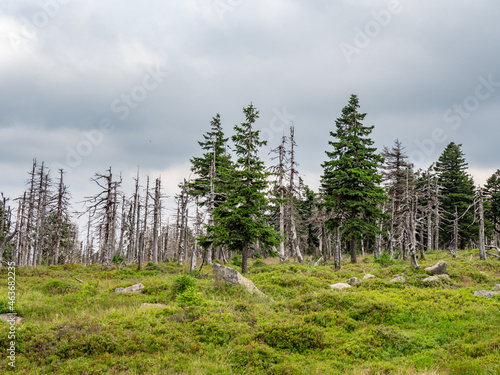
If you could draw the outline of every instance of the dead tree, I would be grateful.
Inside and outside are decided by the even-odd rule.
[[[16,221],[16,226],[12,232],[10,232],[12,223],[11,222],[11,208],[6,206],[7,200],[1,193],[0,208],[0,263],[1,267],[4,253],[7,247],[10,242],[15,236],[18,230],[19,214],[19,209],[18,212],[18,217]],[[13,259],[15,262],[15,257]]]
[[[295,177],[297,174],[296,166],[298,165],[295,161],[295,151],[294,149],[296,145],[294,135],[294,128],[293,123],[290,127],[290,131],[289,170],[288,202],[289,220],[289,225],[291,237],[290,241],[290,245],[292,249],[292,254],[297,257],[299,263],[303,263],[303,259],[299,244],[299,240],[297,235],[296,222],[295,197],[296,189],[295,181]]]
[[[153,259],[152,259],[155,264],[158,264],[158,228],[160,224],[161,214],[161,178],[157,178],[156,181],[154,198],[152,198],[154,203],[153,222],[153,231],[152,235],[153,245]]]
[[[486,255],[485,242],[485,234],[484,213],[483,196],[482,189],[480,186],[477,191],[479,206],[479,248],[480,258],[481,260],[485,260],[487,259]]]
[[[181,194],[176,197],[178,204],[178,215],[177,220],[178,226],[180,222],[180,225],[178,231],[178,251],[177,249],[178,264],[182,265],[185,257],[187,245],[186,240],[187,222],[189,197],[188,190],[189,183],[185,178],[183,183],[178,186],[181,188]]]
[[[279,196],[278,200],[279,214],[278,212],[279,230],[280,235],[282,238],[278,250],[278,255],[281,261],[285,260],[285,199],[285,191],[284,180],[286,172],[285,163],[286,154],[285,149],[286,137],[283,135],[281,144],[275,149],[271,150],[272,153],[276,153],[279,155],[277,157],[273,157],[272,160],[277,158],[279,162],[278,165],[270,168],[270,172],[278,176],[278,179],[276,189]]]
[[[112,172],[110,167],[105,174],[96,173],[91,180],[97,184],[102,190],[97,194],[93,196],[85,198],[86,212],[89,213],[90,219],[94,221],[94,225],[98,227],[101,231],[100,242],[100,252],[99,257],[101,262],[105,264],[109,264],[111,259],[113,249],[115,248],[114,228],[116,224],[116,207],[118,204],[118,189],[122,182],[121,177],[116,181],[113,180]]]

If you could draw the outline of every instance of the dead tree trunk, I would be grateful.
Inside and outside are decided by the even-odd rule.
[[[152,232],[153,240],[153,262],[158,265],[158,227],[160,219],[161,195],[161,179],[157,177],[155,188],[154,206],[153,223],[153,234]]]
[[[480,258],[481,260],[485,260],[487,259],[486,255],[485,242],[485,234],[484,215],[483,196],[481,187],[480,186],[478,190],[479,210],[479,248]]]

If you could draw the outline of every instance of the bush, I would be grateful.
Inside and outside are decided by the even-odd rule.
[[[301,324],[272,324],[264,327],[263,332],[258,335],[258,339],[263,341],[270,346],[279,349],[286,349],[300,353],[310,349],[322,348],[324,345],[324,334],[314,326]]]
[[[79,286],[74,284],[67,281],[53,280],[51,280],[47,282],[43,288],[44,291],[49,294],[66,294],[75,292],[79,290]]]
[[[201,293],[196,291],[196,287],[194,286],[188,286],[183,292],[176,294],[176,298],[178,302],[181,307],[192,306],[199,306],[203,304],[205,302],[202,297]]]
[[[242,266],[242,259],[240,255],[239,254],[235,254],[231,259],[230,263],[235,266],[240,267]]]
[[[118,255],[117,255],[113,256],[113,257],[111,262],[115,264],[119,264],[123,262],[124,260],[124,258]]]
[[[174,295],[177,295],[186,291],[187,289],[196,287],[196,281],[192,276],[186,275],[182,275],[177,277],[174,279],[173,289],[172,290]]]
[[[383,266],[387,266],[395,264],[397,262],[393,259],[391,259],[390,254],[389,256],[388,252],[382,252],[382,254],[378,257],[380,258],[375,259],[374,262],[379,264]]]
[[[255,254],[254,252],[253,258],[256,259],[262,259],[262,257],[260,253],[256,252]]]

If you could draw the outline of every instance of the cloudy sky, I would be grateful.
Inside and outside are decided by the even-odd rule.
[[[500,2],[493,0],[390,1],[364,0],[271,0],[150,0],[140,1],[120,0],[0,0],[0,190],[12,198],[22,193],[34,157],[54,169],[65,168],[67,182],[76,199],[97,191],[89,177],[110,167],[122,174],[127,191],[137,168],[154,178],[161,174],[167,195],[176,194],[176,184],[189,175],[189,158],[200,154],[197,142],[208,129],[211,117],[220,112],[227,135],[232,133],[233,126],[243,121],[242,109],[251,102],[261,111],[257,126],[269,143],[262,155],[265,159],[271,147],[275,147],[293,119],[301,174],[310,187],[317,189],[331,129],[351,94],[358,94],[362,111],[367,113],[365,125],[376,125],[372,135],[379,149],[400,138],[416,166],[425,168],[437,159],[448,142],[462,143],[473,176],[480,184],[500,166],[498,147],[500,116]]]

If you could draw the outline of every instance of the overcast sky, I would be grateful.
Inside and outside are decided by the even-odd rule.
[[[257,125],[270,144],[261,152],[264,159],[293,119],[296,129],[297,157],[305,182],[317,190],[330,134],[351,94],[358,94],[362,111],[367,113],[364,125],[375,125],[372,135],[379,150],[399,137],[416,166],[425,168],[437,159],[448,142],[461,143],[476,183],[483,183],[500,165],[499,139],[500,99],[500,2],[495,0],[345,1],[319,0],[182,0],[108,1],[86,0],[0,0],[0,190],[12,198],[21,194],[34,157],[54,169],[64,167],[71,192],[77,199],[98,191],[89,178],[111,166],[114,172],[122,174],[127,191],[137,168],[154,178],[161,174],[166,194],[176,194],[176,185],[189,174],[189,157],[201,155],[198,144],[215,114],[220,112],[226,133],[231,136],[233,126],[243,121],[242,108],[252,102],[261,113]]]

